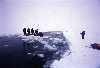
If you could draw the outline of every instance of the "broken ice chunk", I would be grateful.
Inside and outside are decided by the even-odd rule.
[[[6,47],[9,45],[4,45]]]
[[[43,58],[44,56],[44,54],[38,54],[38,56]]]
[[[58,49],[56,48],[55,48],[52,46],[48,45],[44,45],[44,48],[50,50],[50,51],[54,50],[53,51]]]
[[[31,55],[33,53],[28,53],[28,55]]]

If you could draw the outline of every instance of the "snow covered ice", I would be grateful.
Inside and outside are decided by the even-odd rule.
[[[100,66],[100,50],[94,49],[91,47],[91,44],[95,42],[96,42],[100,43],[99,39],[100,41],[100,33],[94,34],[96,33],[91,33],[86,35],[85,38],[86,39],[81,39],[81,35],[79,36],[77,36],[78,32],[72,32],[68,31],[70,32],[64,32],[64,34],[69,41],[70,39],[70,47],[69,45],[71,53],[70,52],[69,56],[67,51],[63,56],[63,58],[62,58],[58,61],[59,60],[54,61],[54,62],[51,66],[51,68],[99,68]]]

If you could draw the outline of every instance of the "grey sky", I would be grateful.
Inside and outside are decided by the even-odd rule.
[[[33,26],[36,30],[37,27],[40,31],[44,31],[59,30],[78,30],[78,29],[82,30],[86,30],[88,29],[92,30],[95,29],[93,28],[98,29],[99,27],[98,25],[100,21],[100,4],[99,0],[2,0],[1,3],[2,4],[1,6],[0,4],[2,13],[1,16],[1,24],[3,25],[0,25],[2,30],[2,33],[16,33],[21,32],[21,31],[24,27],[28,28],[28,27],[32,28]],[[96,28],[95,27],[96,25]]]

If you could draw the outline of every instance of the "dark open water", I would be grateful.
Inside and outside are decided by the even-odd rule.
[[[29,43],[23,42],[21,38],[19,37],[17,36],[19,35],[14,35],[12,36],[4,36],[0,37],[0,68],[44,68],[44,64],[47,64],[47,61],[49,64],[49,60],[50,62],[50,64],[48,65],[48,67],[45,67],[46,68],[49,68],[49,66],[52,62],[55,60],[59,60],[61,57],[60,53],[61,54],[64,53],[68,48],[69,50],[68,45],[69,44],[62,44],[60,43],[55,46],[58,46],[58,50],[57,51],[53,51],[45,50],[44,51],[43,44],[39,43],[41,42],[36,41],[33,43]],[[44,56],[43,58],[38,56],[38,54],[43,54]],[[54,54],[58,51],[61,50],[62,48],[62,51],[58,54]],[[32,47],[34,46],[39,46],[36,48]],[[61,37],[60,35],[59,37]]]

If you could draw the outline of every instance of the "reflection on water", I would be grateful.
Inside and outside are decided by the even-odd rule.
[[[30,53],[29,52],[29,47],[30,43],[23,42],[23,48],[24,54]]]

